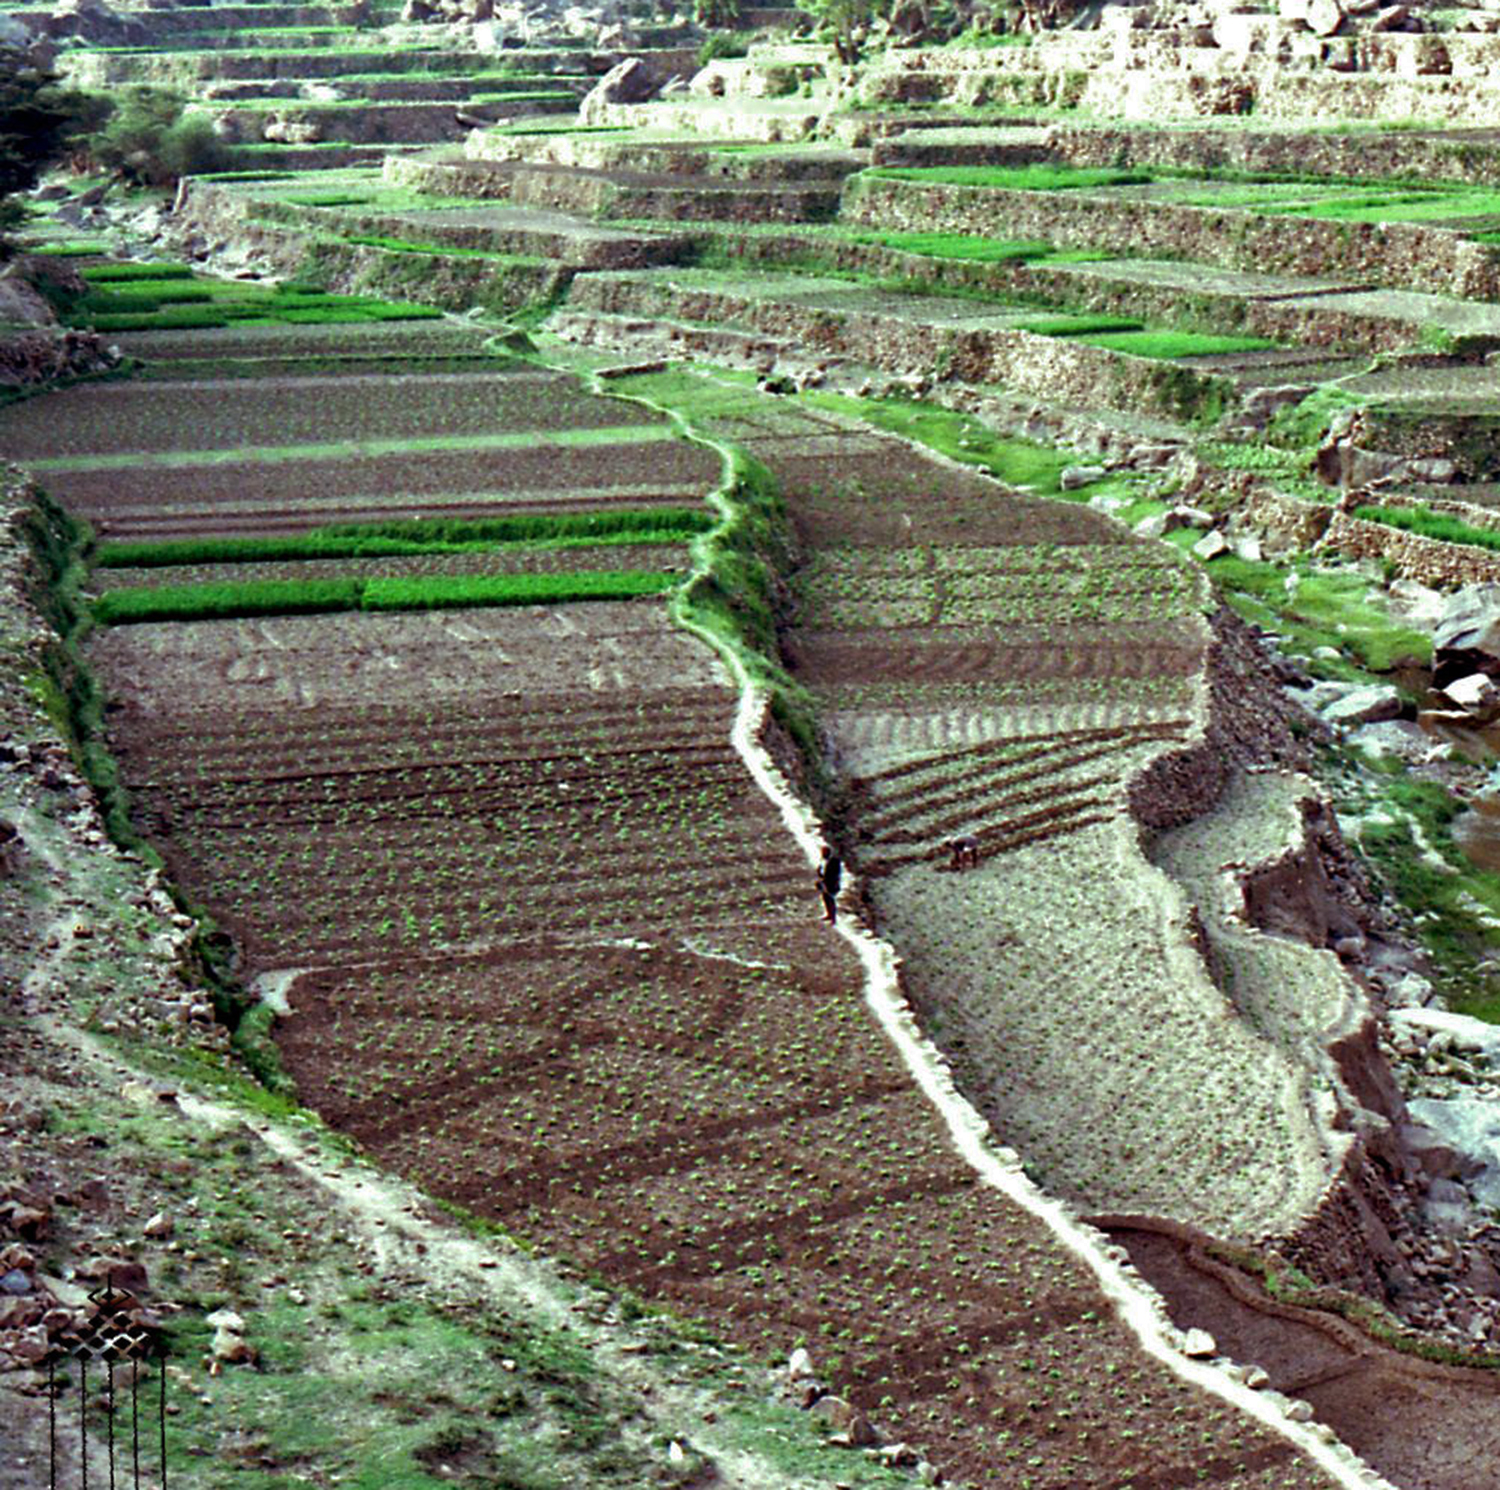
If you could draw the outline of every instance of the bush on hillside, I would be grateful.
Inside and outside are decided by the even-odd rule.
[[[183,176],[222,170],[230,162],[231,150],[219,139],[207,117],[186,111],[186,99],[167,90],[143,87],[127,90],[98,129],[81,143],[88,156],[99,166],[128,181],[147,186],[169,186]]]

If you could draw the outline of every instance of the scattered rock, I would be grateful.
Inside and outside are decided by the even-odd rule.
[[[836,1396],[829,1395],[820,1398],[812,1405],[811,1412],[826,1422],[836,1436],[854,1447],[872,1447],[879,1443],[879,1438],[869,1420],[855,1407],[844,1399]]]
[[[792,1352],[788,1361],[785,1374],[792,1381],[813,1377],[815,1373],[811,1357],[805,1348],[799,1347]]]
[[[1187,1330],[1182,1343],[1182,1353],[1193,1359],[1210,1359],[1218,1354],[1217,1342],[1208,1331],[1198,1328]]]
[[[1392,685],[1378,684],[1352,690],[1322,707],[1321,712],[1325,720],[1332,724],[1349,727],[1396,719],[1400,716],[1403,706],[1399,691]]]
[[[1209,562],[1231,551],[1231,546],[1224,533],[1214,530],[1207,533],[1192,546],[1192,552],[1202,561]]]
[[[1500,711],[1500,688],[1492,677],[1484,673],[1472,673],[1445,683],[1440,690],[1443,695],[1467,713],[1482,721],[1493,719]]]
[[[1059,479],[1060,490],[1068,491],[1076,490],[1103,479],[1108,473],[1104,466],[1090,465],[1069,466],[1063,470]]]
[[[154,1239],[162,1239],[169,1238],[174,1234],[175,1228],[174,1219],[166,1213],[158,1212],[148,1220],[143,1228],[143,1233],[146,1237]]]
[[[656,95],[660,80],[641,58],[632,57],[621,62],[607,72],[581,102],[579,109],[580,123],[586,126],[606,123],[608,107],[613,105],[644,103]]]

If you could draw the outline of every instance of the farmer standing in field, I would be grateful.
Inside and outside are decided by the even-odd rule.
[[[825,918],[830,925],[836,923],[837,909],[837,898],[842,882],[842,866],[840,858],[826,845],[816,875],[816,882],[823,905]]]

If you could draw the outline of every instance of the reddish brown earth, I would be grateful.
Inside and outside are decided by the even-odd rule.
[[[515,364],[498,364],[493,370],[458,372],[288,375],[270,380],[212,377],[176,382],[169,400],[152,381],[104,382],[72,389],[65,421],[38,420],[36,409],[15,404],[0,410],[0,449],[13,460],[65,460],[68,456],[295,446],[357,440],[399,440],[523,430],[551,431],[660,424],[659,418],[632,404],[589,397],[572,378]]]
[[[65,494],[70,509],[110,539],[171,539],[207,535],[255,535],[302,531],[329,523],[416,517],[457,517],[689,504],[718,480],[719,465],[710,452],[682,442],[649,444],[543,450],[445,451],[337,459],[220,463],[155,471],[133,468],[97,471],[58,469],[44,474],[48,490]]]

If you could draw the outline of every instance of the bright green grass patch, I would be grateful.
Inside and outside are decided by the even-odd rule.
[[[391,237],[353,233],[339,234],[339,241],[353,245],[374,247],[393,253],[424,255],[428,256],[487,259],[505,258],[509,263],[521,256],[507,254],[500,250],[489,250],[430,242],[419,242]],[[527,261],[540,264],[544,261],[539,257],[532,257]]]
[[[186,585],[112,591],[94,601],[93,614],[99,624],[112,625],[353,611],[423,610],[475,606],[508,606],[623,599],[664,592],[677,582],[675,575],[656,571],[622,570],[572,573],[397,577],[315,580],[274,580]]]
[[[1267,211],[1361,223],[1435,221],[1467,217],[1500,216],[1500,190],[1468,190],[1448,192],[1411,192],[1381,193],[1295,206],[1263,209]]]
[[[852,242],[886,247],[927,257],[946,258],[979,262],[1023,262],[1052,255],[1051,244],[1033,240],[996,240],[979,236],[931,232],[885,232],[857,230],[847,235]]]
[[[175,280],[130,281],[121,289],[95,289],[88,292],[79,303],[79,310],[84,313],[150,313],[169,305],[211,303],[215,298],[207,288],[191,281]]]
[[[1288,567],[1225,555],[1207,564],[1207,571],[1241,615],[1286,637],[1292,650],[1308,657],[1320,646],[1348,652],[1364,670],[1386,673],[1402,660],[1430,661],[1432,641],[1425,633],[1400,625],[1369,598],[1370,580],[1356,573],[1317,570],[1306,564]]]
[[[1091,333],[1077,337],[1088,344],[1144,358],[1167,360],[1197,356],[1226,355],[1274,348],[1276,344],[1263,337],[1222,335],[1172,330],[1124,330],[1115,332]]]
[[[623,599],[664,592],[677,582],[677,577],[668,573],[637,570],[579,572],[570,574],[525,574],[372,578],[366,583],[362,603],[364,610],[420,610],[473,606],[548,604],[593,600]]]
[[[274,537],[212,538],[152,542],[112,542],[101,546],[95,559],[98,568],[148,568],[192,564],[310,560],[336,558],[407,556],[476,551],[507,544],[544,545],[591,545],[615,539],[632,543],[669,543],[713,527],[714,518],[706,511],[688,508],[662,508],[589,513],[544,514],[482,519],[413,519],[374,524],[329,525],[304,534]]]
[[[1470,545],[1500,552],[1500,530],[1479,527],[1454,517],[1436,512],[1423,504],[1410,508],[1364,504],[1355,509],[1353,516],[1444,542]]]
[[[393,454],[556,447],[565,448],[651,443],[674,438],[672,427],[663,424],[548,431],[535,429],[397,440],[348,441],[280,447],[245,447],[188,451],[174,450],[53,458],[29,463],[33,469],[103,470],[147,466],[164,470],[190,466],[325,459],[347,459]]]
[[[1147,183],[1155,178],[1151,171],[1113,168],[1074,168],[1036,163],[1012,167],[992,166],[880,167],[867,173],[877,178],[906,180],[929,184],[987,187],[1032,191],[1052,191]]]
[[[106,254],[109,250],[108,245],[102,241],[75,240],[46,243],[27,247],[26,252],[37,255],[52,257],[91,257]]]
[[[1078,337],[1119,332],[1136,332],[1144,329],[1144,323],[1138,319],[1107,314],[1073,314],[1064,313],[1037,317],[1018,323],[1017,329],[1051,337]]]
[[[265,581],[236,584],[186,585],[110,592],[93,603],[93,614],[98,623],[107,625],[284,614],[308,614],[358,609],[363,586],[357,579],[299,581]]]
[[[896,399],[864,400],[842,395],[811,392],[800,395],[809,405],[852,415],[878,428],[900,435],[966,464],[976,466],[1005,483],[1048,496],[1059,496],[1062,470],[1077,463],[1072,453],[1032,442],[1000,436],[970,416],[923,403]]]
[[[83,323],[98,332],[207,329],[223,328],[229,324],[229,318],[221,311],[211,307],[183,306],[171,306],[152,312],[133,312],[90,315]]]
[[[172,263],[119,262],[88,266],[80,271],[83,278],[91,284],[107,284],[142,281],[157,283],[171,281],[192,280],[195,272],[187,265]]]

